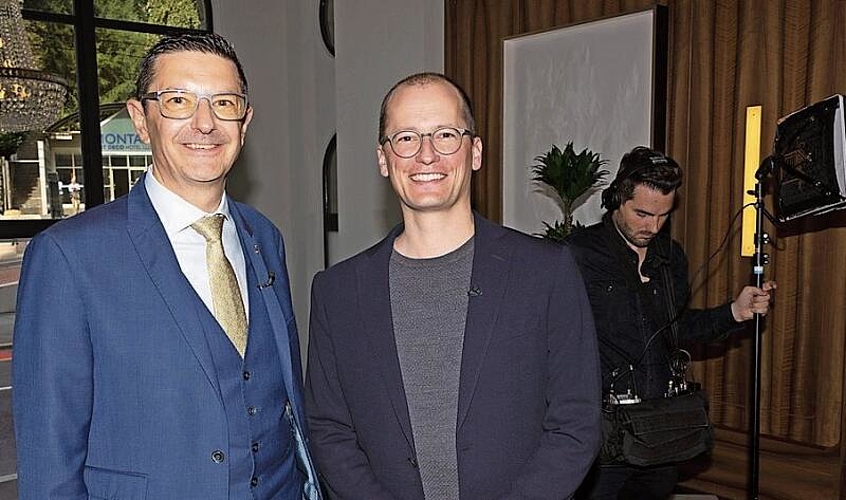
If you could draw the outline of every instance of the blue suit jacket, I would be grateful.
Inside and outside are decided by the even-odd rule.
[[[13,364],[14,408],[18,458],[18,489],[21,500],[109,498],[122,500],[161,499],[228,499],[228,465],[214,462],[212,453],[229,449],[226,417],[211,354],[197,313],[195,292],[182,273],[162,225],[148,197],[141,178],[127,196],[56,224],[34,237],[25,254],[18,295]],[[295,434],[304,434],[299,343],[292,309],[282,236],[272,223],[247,205],[232,202],[230,207],[248,265],[255,270],[258,283],[266,283],[271,272],[276,280],[260,292],[268,311],[284,371],[283,376],[293,409]],[[302,444],[303,467],[310,469],[309,454]]]
[[[475,216],[475,249],[471,281],[474,291],[469,300],[461,364],[456,439],[461,500],[530,499],[566,499],[576,490],[591,464],[600,443],[600,391],[597,346],[590,307],[580,275],[568,249],[502,227]],[[402,228],[397,228],[381,243],[315,277],[313,286],[306,402],[311,432],[312,449],[328,498],[348,500],[423,500],[423,494],[392,325],[388,270],[393,241]]]

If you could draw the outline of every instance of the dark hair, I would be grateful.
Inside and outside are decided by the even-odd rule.
[[[166,54],[186,51],[191,52],[198,52],[217,55],[233,62],[237,69],[239,79],[240,91],[246,95],[248,88],[246,76],[231,43],[219,35],[211,33],[192,33],[177,35],[167,35],[160,38],[158,42],[152,46],[141,61],[139,66],[139,70],[136,80],[135,97],[140,100],[144,94],[148,92],[151,83],[155,76],[155,64],[159,56]]]
[[[424,86],[432,83],[441,82],[446,84],[455,90],[460,98],[463,118],[465,122],[465,127],[475,134],[475,120],[471,102],[465,91],[456,83],[448,77],[442,74],[433,72],[421,72],[409,76],[401,80],[392,87],[385,96],[381,104],[379,120],[378,142],[383,143],[385,136],[385,130],[387,118],[387,109],[390,101],[399,88],[407,86]]]
[[[622,157],[617,176],[612,183],[619,194],[619,205],[633,198],[634,189],[638,185],[644,185],[665,195],[674,191],[682,185],[683,173],[676,161],[662,153],[643,146],[638,146]]]

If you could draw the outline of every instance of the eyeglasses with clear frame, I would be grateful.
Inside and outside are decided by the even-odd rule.
[[[455,153],[461,148],[463,138],[466,134],[471,137],[476,136],[472,130],[450,127],[442,127],[432,132],[424,133],[412,130],[402,130],[382,138],[381,145],[389,143],[394,153],[399,157],[408,159],[417,155],[422,148],[423,140],[427,136],[431,139],[432,145],[436,152],[445,155],[451,155]]]
[[[152,92],[142,95],[142,100],[154,100],[158,101],[161,115],[166,118],[175,119],[184,119],[191,118],[195,113],[202,99],[206,99],[209,103],[211,110],[218,119],[226,121],[236,121],[241,120],[245,117],[248,107],[248,98],[244,94],[229,92],[209,94],[199,94],[192,91],[177,89],[169,89]]]

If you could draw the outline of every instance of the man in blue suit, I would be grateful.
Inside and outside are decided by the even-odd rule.
[[[231,44],[215,34],[198,34],[162,38],[142,60],[134,97],[126,105],[141,139],[152,147],[153,165],[126,196],[55,225],[36,236],[25,251],[14,337],[14,410],[18,457],[18,489],[21,500],[71,499],[319,500],[305,436],[298,337],[293,315],[281,233],[266,217],[225,195],[225,179],[241,149],[253,111],[247,100],[247,81]],[[207,235],[202,230],[208,222],[215,229]]]
[[[334,500],[563,500],[571,497],[593,461],[600,441],[600,412],[598,354],[590,307],[576,264],[566,248],[498,226],[471,212],[470,174],[481,167],[482,146],[467,97],[459,87],[440,74],[424,73],[410,76],[395,85],[383,100],[377,154],[381,175],[389,179],[401,203],[403,222],[376,246],[316,276],[313,284],[306,400],[314,454],[327,495]]]

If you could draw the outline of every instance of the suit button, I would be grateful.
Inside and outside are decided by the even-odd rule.
[[[410,464],[411,465],[415,468],[419,467],[418,466],[417,462],[414,457],[408,457],[408,459],[407,459]]]
[[[250,379],[251,375],[252,374],[248,371],[244,371],[242,375],[245,381]]]
[[[253,487],[257,486],[258,482],[258,478],[257,477],[253,477],[250,482],[251,486]]]
[[[222,463],[225,459],[225,454],[220,450],[214,450],[211,455],[211,458],[214,463]]]
[[[258,442],[254,442],[251,447],[253,453],[257,453],[259,450],[259,444]]]
[[[254,416],[257,412],[257,408],[253,406],[249,406],[247,409],[247,414],[250,416]]]

